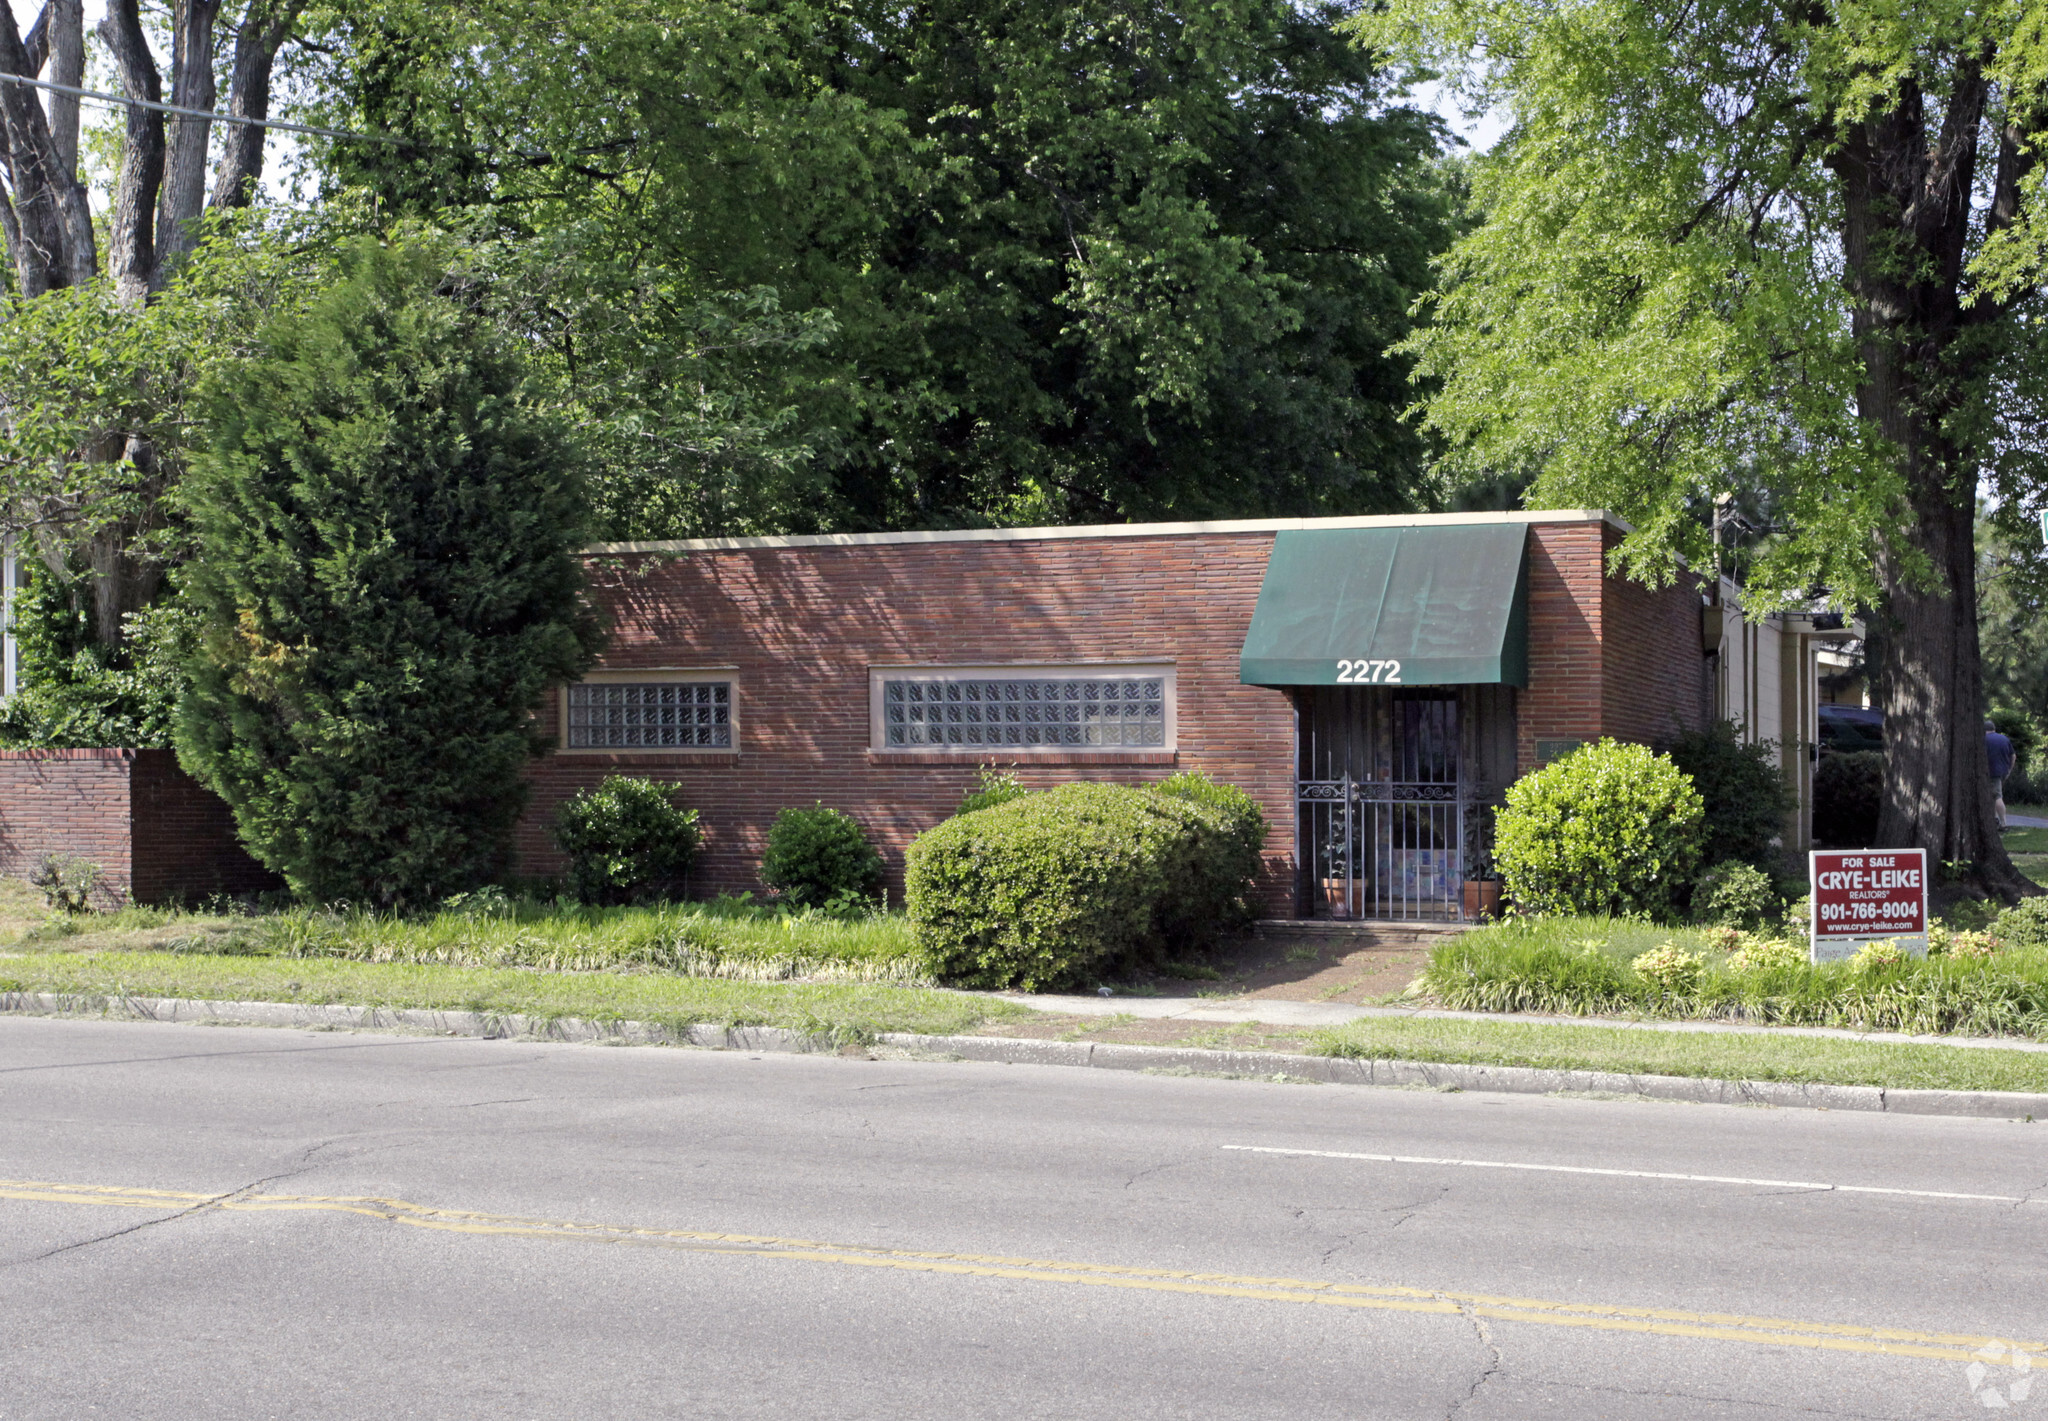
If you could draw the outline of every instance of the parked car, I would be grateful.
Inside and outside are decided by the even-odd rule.
[[[1884,749],[1883,712],[1874,709],[1839,705],[1822,705],[1819,709],[1819,725],[1818,744],[1822,753],[1879,750]]]

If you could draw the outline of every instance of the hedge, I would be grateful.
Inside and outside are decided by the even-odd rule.
[[[1087,984],[1104,970],[1153,952],[1207,947],[1245,911],[1250,885],[1242,870],[1243,817],[1224,807],[1145,789],[1099,784],[1071,784],[949,819],[917,838],[907,854],[906,904],[917,944],[939,980],[970,987],[1041,989]]]
[[[1506,892],[1525,913],[1670,916],[1698,866],[1703,802],[1691,779],[1667,758],[1643,746],[1604,738],[1518,779],[1506,792],[1506,805],[1495,818],[1495,854]]]

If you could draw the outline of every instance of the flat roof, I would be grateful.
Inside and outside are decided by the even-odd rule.
[[[786,548],[845,547],[980,541],[1003,542],[1124,537],[1141,537],[1429,526],[1602,522],[1630,534],[1634,526],[1603,509],[1559,510],[1385,515],[1349,517],[1272,519],[945,530],[595,543],[583,549],[587,556]]]

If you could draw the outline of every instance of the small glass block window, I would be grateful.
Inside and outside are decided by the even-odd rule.
[[[568,749],[726,749],[732,746],[731,684],[727,682],[659,682],[641,683],[595,682],[571,685],[568,692]]]
[[[1099,748],[1163,748],[1166,736],[1166,681],[1158,675],[1113,678],[890,680],[883,684],[883,724],[885,747],[978,750],[1018,747]]]

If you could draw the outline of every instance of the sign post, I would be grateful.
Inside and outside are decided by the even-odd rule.
[[[1811,940],[1810,961],[1843,960],[1871,942],[1894,940],[1918,957],[1926,955],[1927,897],[1926,850],[1910,849],[1814,851],[1810,852]]]

